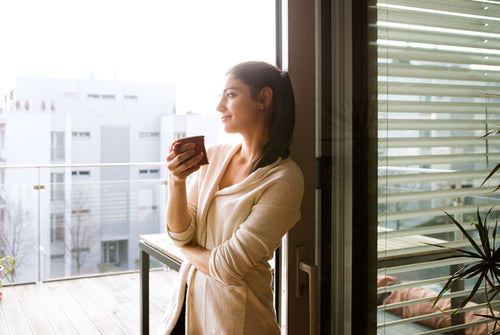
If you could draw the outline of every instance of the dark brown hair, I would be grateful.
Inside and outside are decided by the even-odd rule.
[[[227,74],[237,78],[250,87],[254,99],[256,99],[263,88],[268,87],[273,91],[273,98],[271,115],[269,125],[269,140],[262,150],[261,155],[253,162],[250,173],[274,162],[279,158],[285,158],[289,156],[289,146],[291,142],[293,134],[295,118],[295,107],[293,90],[290,79],[287,72],[265,62],[250,61],[242,63],[236,65],[229,70]]]

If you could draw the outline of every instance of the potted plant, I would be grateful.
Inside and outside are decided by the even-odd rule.
[[[0,256],[0,301],[2,297],[2,277],[3,277],[10,273],[14,268],[14,258],[9,256]]]
[[[454,315],[460,312],[474,297],[484,281],[484,292],[489,313],[488,315],[478,314],[483,317],[493,320],[493,329],[491,334],[500,334],[500,313],[494,309],[491,303],[495,298],[500,300],[500,243],[497,243],[496,238],[498,223],[498,218],[492,226],[488,222],[488,217],[493,209],[491,207],[485,214],[482,218],[478,207],[476,216],[478,221],[473,224],[475,229],[471,231],[466,230],[463,224],[457,221],[454,216],[446,212],[445,213],[448,217],[458,228],[469,243],[469,249],[451,248],[457,251],[457,255],[451,257],[466,257],[470,258],[474,261],[464,266],[450,276],[441,290],[433,300],[435,305],[443,296],[448,291],[457,283],[466,279],[474,278],[471,291],[451,314]],[[482,187],[500,168],[500,163],[498,163],[490,172],[481,185]],[[500,135],[500,130],[496,130],[486,134],[483,137]],[[500,187],[499,183],[493,192],[499,191]],[[477,234],[479,241],[474,238],[473,233]],[[432,244],[441,248],[445,248],[445,246]]]
[[[439,293],[434,299],[434,306],[441,299],[444,294],[460,281],[467,279],[474,278],[472,289],[465,299],[457,306],[452,315],[459,313],[474,297],[477,293],[483,282],[486,301],[490,314],[481,316],[494,320],[494,334],[499,334],[500,317],[499,313],[495,311],[491,303],[495,298],[500,299],[500,244],[496,242],[497,220],[493,228],[488,222],[488,217],[492,209],[490,209],[482,219],[478,209],[477,212],[477,223],[474,223],[475,229],[479,237],[479,244],[474,238],[470,232],[450,214],[446,213],[449,218],[459,229],[470,244],[472,250],[453,248],[460,254],[451,257],[467,257],[473,259],[472,263],[467,264],[451,275]],[[445,248],[444,246],[438,245],[434,245],[438,247]]]

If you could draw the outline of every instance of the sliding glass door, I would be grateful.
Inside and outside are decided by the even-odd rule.
[[[476,326],[488,320],[472,314],[484,314],[485,299],[478,295],[464,311],[453,318],[429,307],[429,299],[437,295],[451,273],[471,262],[464,257],[449,259],[450,249],[436,248],[434,243],[449,248],[466,248],[470,244],[447,215],[459,221],[475,239],[473,223],[478,223],[477,212],[483,220],[485,212],[492,209],[487,221],[495,222],[499,194],[493,192],[499,180],[495,177],[482,185],[490,170],[500,161],[500,141],[497,136],[484,136],[500,128],[500,2],[463,0],[445,1],[428,1],[382,0],[377,3],[378,61],[378,324],[379,333],[429,332],[445,326],[455,330]],[[454,287],[442,300],[449,312],[467,296],[474,278]]]

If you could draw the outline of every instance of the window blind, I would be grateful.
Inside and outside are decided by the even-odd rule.
[[[453,252],[433,246],[437,244],[452,248],[465,248],[470,244],[445,213],[451,214],[472,232],[477,210],[484,213],[493,207],[489,220],[494,223],[500,196],[500,191],[493,192],[500,180],[496,175],[481,187],[482,182],[500,159],[500,137],[483,136],[489,132],[500,129],[500,1],[472,0],[413,1],[409,0],[380,0],[377,5],[378,93],[378,153],[379,157],[378,234],[378,278],[391,277],[398,279],[398,284],[378,286],[378,294],[387,294],[403,289],[426,288],[437,294],[451,273],[471,261],[464,257],[448,258]],[[421,297],[378,306],[378,332],[404,333],[404,327],[437,317],[446,316],[440,312],[394,318],[387,316],[403,306],[418,309],[420,304],[428,303],[429,299]],[[419,333],[430,334],[462,329],[487,322],[487,319],[467,322],[454,320],[447,329],[432,329],[431,325],[420,328]],[[462,299],[469,294],[472,282],[467,282],[447,294],[442,299]],[[486,307],[480,298],[461,312],[464,313]]]

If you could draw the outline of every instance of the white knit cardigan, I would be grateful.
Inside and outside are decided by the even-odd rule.
[[[219,182],[235,152],[239,149],[240,145],[221,145],[210,148],[207,153],[210,164],[202,167],[193,179],[188,191],[188,205],[192,220],[188,229],[181,233],[169,233],[174,245],[181,246],[195,239],[198,244],[212,250],[209,262],[209,277],[187,262],[181,267],[179,281],[159,330],[158,334],[169,334],[174,327],[182,306],[185,286],[187,282],[186,316],[186,334],[204,334],[279,334],[273,303],[271,284],[272,279],[269,262],[280,243],[282,237],[300,219],[300,208],[303,192],[303,176],[301,170],[290,158],[278,160],[272,164],[257,170],[240,183],[219,190]]]

